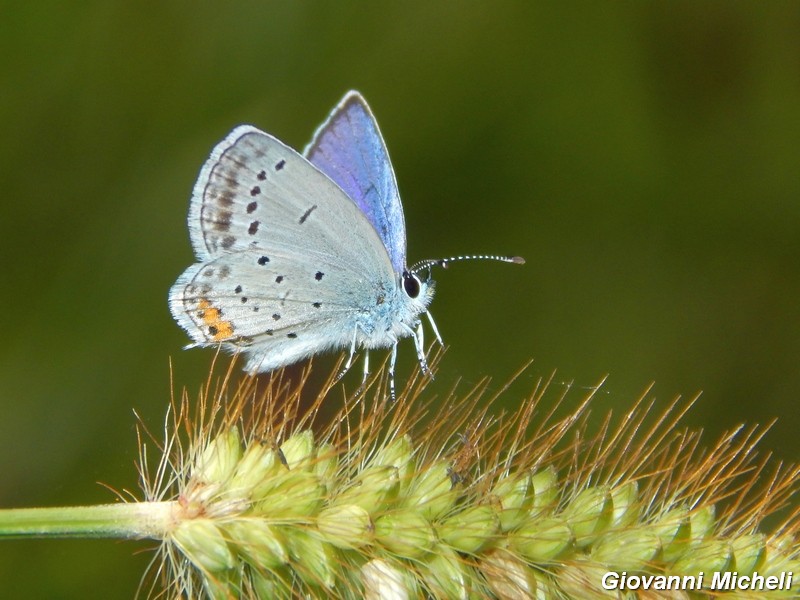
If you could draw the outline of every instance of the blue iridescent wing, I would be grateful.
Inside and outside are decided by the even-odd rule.
[[[387,150],[377,124],[366,102],[358,92],[352,91],[346,94],[327,119],[315,133],[311,142],[304,151],[304,155],[318,168],[340,186],[357,205],[378,233],[388,253],[395,272],[400,273],[406,269],[406,236],[403,212],[395,177]]]

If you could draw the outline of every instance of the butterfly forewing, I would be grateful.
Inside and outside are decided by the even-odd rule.
[[[349,92],[317,131],[304,153],[311,162],[338,184],[357,205],[378,233],[389,255],[395,272],[399,273],[406,269],[406,235],[403,212],[395,177],[386,147],[375,119],[363,98],[356,92]]]
[[[202,169],[193,193],[189,219],[192,242],[198,259],[203,260],[222,254],[257,248],[268,242],[273,248],[282,246],[296,253],[299,247],[308,251],[307,260],[313,261],[315,255],[326,256],[333,260],[339,257],[356,272],[363,272],[365,266],[371,269],[386,256],[375,255],[375,233],[364,220],[359,210],[333,182],[294,150],[268,134],[249,126],[240,126],[213,150],[211,156]]]

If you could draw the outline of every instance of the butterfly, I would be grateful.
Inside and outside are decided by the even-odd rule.
[[[376,120],[360,93],[348,92],[317,131],[302,155],[269,134],[249,125],[238,126],[214,148],[201,170],[192,193],[188,221],[190,236],[197,262],[183,272],[169,291],[169,305],[172,315],[197,346],[217,346],[246,355],[245,369],[251,373],[267,372],[332,349],[350,349],[342,374],[349,369],[357,349],[366,349],[364,380],[369,373],[368,349],[390,348],[389,372],[392,397],[398,341],[411,336],[422,371],[427,372],[421,315],[425,313],[440,344],[442,339],[428,310],[435,289],[430,267],[468,258],[483,258],[524,264],[522,257],[468,256],[423,261],[409,268],[406,262],[406,227],[394,172]]]

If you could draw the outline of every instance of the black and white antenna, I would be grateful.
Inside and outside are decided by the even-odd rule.
[[[409,271],[415,273],[422,269],[428,269],[434,266],[439,266],[444,268],[448,267],[449,263],[453,262],[469,260],[489,260],[517,264],[525,264],[525,259],[521,257],[517,256],[485,255],[462,255],[439,259],[428,259],[419,262],[410,267]]]

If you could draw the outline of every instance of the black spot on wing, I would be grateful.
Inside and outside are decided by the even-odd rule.
[[[308,209],[306,210],[299,220],[299,224],[303,224],[314,210],[317,208],[317,205],[313,205]]]
[[[252,213],[256,210],[258,206],[257,202],[253,201],[247,205],[246,209],[248,214]]]
[[[259,265],[263,266],[270,262],[270,261],[269,257],[265,256],[262,255],[257,261]]]
[[[283,159],[282,159],[276,163],[275,166],[275,170],[278,171],[282,170],[284,167],[286,163],[287,162]]]

